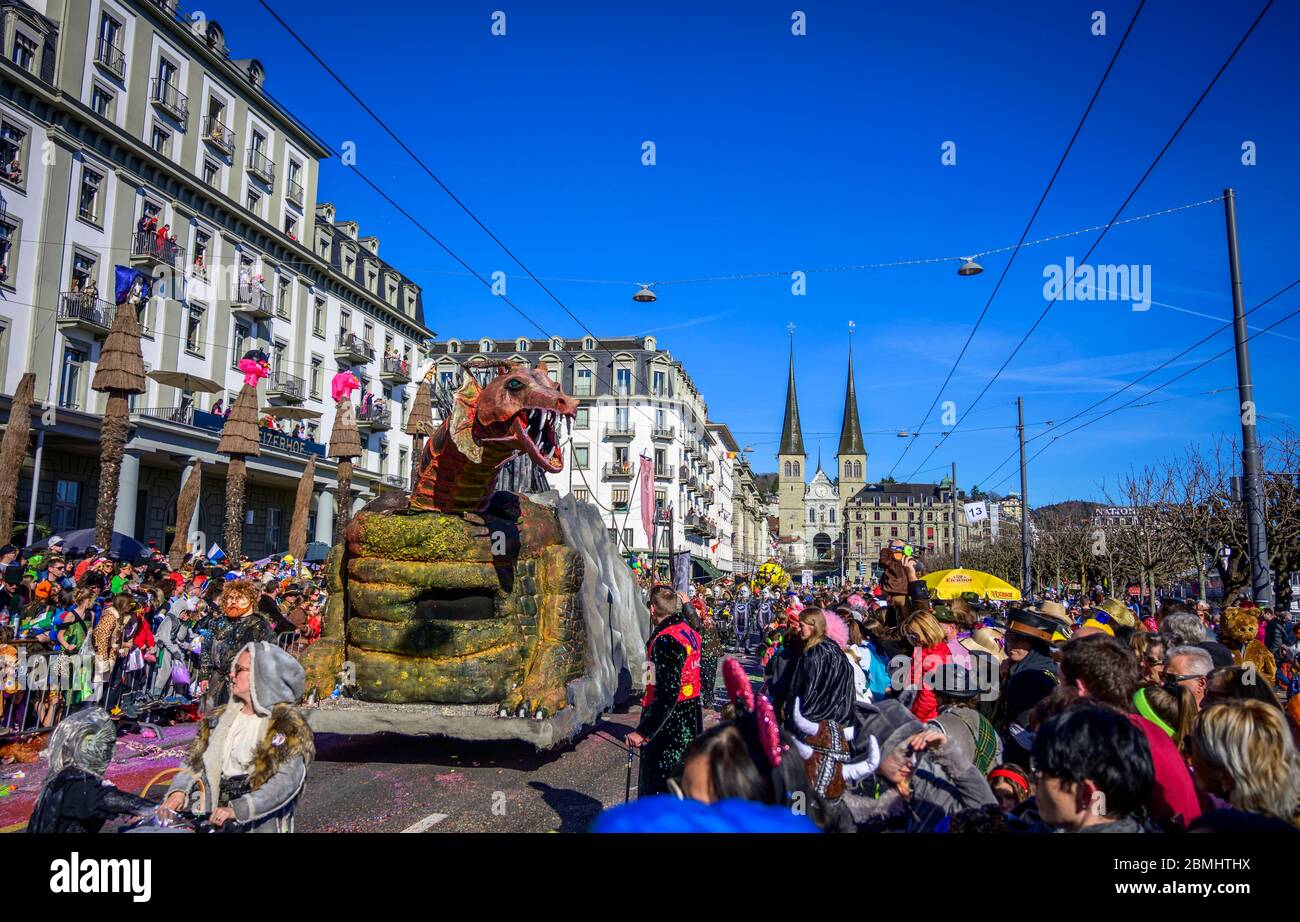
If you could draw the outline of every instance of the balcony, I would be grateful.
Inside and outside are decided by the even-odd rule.
[[[404,384],[411,381],[410,363],[399,356],[388,355],[383,358],[381,367],[380,378],[392,384]]]
[[[607,481],[622,480],[630,480],[635,474],[636,466],[630,461],[616,461],[612,462],[606,462],[602,467],[602,479]]]
[[[656,441],[672,441],[675,437],[675,427],[663,427],[655,426],[652,431],[652,439]]]
[[[686,480],[685,484],[688,490],[698,492],[701,490],[701,484],[699,480],[695,475],[691,475]]]
[[[661,480],[670,481],[674,479],[674,473],[671,468],[664,466],[665,467],[656,466],[654,470],[654,476],[656,480]]]
[[[289,178],[286,185],[286,198],[293,203],[302,206],[304,201],[304,190],[301,184]]]
[[[716,470],[716,466],[714,461],[710,459],[703,462],[701,466],[703,471],[708,474],[713,474]]]
[[[150,100],[170,115],[178,122],[184,124],[188,117],[188,98],[174,84],[154,77],[151,82]]]
[[[295,404],[303,402],[306,392],[306,383],[305,379],[282,372],[276,370],[268,380],[266,394],[268,401]]]
[[[255,321],[269,320],[273,315],[270,294],[259,283],[246,279],[237,283],[231,306],[232,311]]]
[[[101,67],[120,81],[124,80],[126,69],[125,53],[116,45],[104,39],[98,39],[96,46],[96,52],[95,63]]]
[[[246,160],[246,166],[249,173],[269,185],[274,183],[274,162],[258,149],[249,149]]]
[[[155,424],[160,423],[183,426],[202,431],[215,446],[226,420],[223,416],[196,409],[193,405],[176,407],[152,408],[134,408],[130,413],[132,419]],[[320,460],[325,460],[326,446],[320,443],[292,436],[275,429],[259,428],[259,441],[263,450],[270,449],[280,453],[303,457],[307,454],[315,454]]]
[[[385,476],[385,484],[398,489],[406,489],[409,485],[409,478],[398,475],[390,475]]]
[[[358,429],[365,431],[383,432],[391,429],[391,411],[387,408],[372,404],[369,408],[358,408],[356,415]]]
[[[156,233],[142,231],[134,234],[132,238],[131,263],[176,269],[182,253],[176,242],[159,237]]]
[[[699,529],[701,535],[705,537],[716,537],[718,533],[716,522],[712,519],[708,517],[701,517]]]
[[[616,423],[614,424],[608,424],[604,426],[603,433],[604,439],[608,441],[628,441],[632,440],[635,434],[634,428],[630,422]]]
[[[701,497],[706,504],[713,504],[716,495],[714,487],[704,487],[701,491]]]
[[[202,131],[204,140],[228,156],[233,154],[235,145],[233,131],[216,117],[209,115],[204,118]]]
[[[375,354],[372,346],[356,334],[348,333],[340,333],[334,351],[335,356],[353,363],[366,363],[374,360]]]
[[[687,532],[700,534],[702,527],[702,519],[700,515],[694,511],[690,511],[684,516],[683,523],[684,528]]]
[[[60,295],[56,321],[60,329],[76,329],[98,337],[105,337],[113,322],[115,316],[116,306],[106,301],[95,298],[89,298],[81,292],[67,292]]]
[[[678,476],[684,483],[690,476],[690,470],[688,465],[682,464],[678,470]]]

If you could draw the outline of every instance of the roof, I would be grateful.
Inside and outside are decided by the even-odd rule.
[[[805,455],[798,410],[793,359],[793,341],[791,341],[789,367],[789,374],[782,433],[778,455]]]
[[[847,381],[840,439],[837,451],[837,457],[856,454],[866,454],[860,425],[854,380],[851,344],[850,340]]]

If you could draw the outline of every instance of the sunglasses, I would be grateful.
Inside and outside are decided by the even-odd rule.
[[[1168,681],[1179,682],[1189,680],[1207,680],[1207,675],[1183,674],[1179,674],[1165,673],[1164,678]]]

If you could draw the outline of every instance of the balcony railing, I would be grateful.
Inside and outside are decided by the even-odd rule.
[[[288,200],[298,205],[302,205],[304,200],[304,190],[301,184],[293,180],[288,180],[286,187],[286,196]]]
[[[338,338],[335,349],[336,356],[343,357],[356,362],[366,362],[373,361],[375,357],[373,347],[356,334],[350,333],[341,333]]]
[[[386,431],[391,429],[391,411],[386,407],[372,406],[365,408],[359,408],[356,415],[358,426],[363,427],[367,426],[374,431]]]
[[[188,98],[173,84],[158,78],[154,78],[151,82],[151,100],[170,114],[179,122],[184,123],[188,117]]]
[[[678,477],[684,481],[690,476],[690,470],[688,465],[682,464],[678,470]]]
[[[177,244],[170,239],[160,238],[157,234],[146,231],[134,233],[132,240],[131,256],[133,261],[156,262],[174,269],[182,252]]]
[[[672,468],[656,466],[654,470],[654,476],[656,480],[673,480],[673,473]]]
[[[409,478],[399,475],[387,475],[385,478],[386,483],[392,486],[400,488],[405,488],[408,484]]]
[[[652,431],[652,439],[658,441],[672,441],[675,437],[675,427],[670,426],[666,427],[662,427],[656,426]]]
[[[589,383],[575,383],[573,394],[576,397],[591,397],[595,395],[594,385]]]
[[[234,150],[234,135],[232,129],[210,114],[204,118],[202,131],[204,139],[228,155],[232,154]]]
[[[181,425],[204,431],[214,443],[218,440],[225,422],[224,416],[201,410],[191,406],[155,408],[136,408],[130,411],[132,417],[144,418],[177,425]],[[323,459],[326,451],[326,445],[306,439],[298,438],[275,429],[263,428],[259,428],[259,440],[263,449],[271,449],[288,454],[297,455],[314,454]]]
[[[59,325],[78,328],[97,335],[105,335],[111,327],[115,316],[116,306],[109,302],[78,292],[61,293],[56,320]]]
[[[268,184],[272,184],[274,180],[274,162],[259,150],[250,148],[247,155],[246,164],[248,171]]]
[[[232,310],[246,315],[255,320],[262,320],[269,319],[272,315],[270,295],[266,289],[256,282],[250,279],[245,279],[237,282],[232,304]]]
[[[633,438],[635,434],[634,427],[629,423],[605,424],[603,431],[604,438],[608,440],[629,440]]]
[[[122,49],[106,39],[98,39],[96,47],[96,63],[101,66],[121,80],[125,78],[125,55]]]
[[[399,356],[388,355],[383,358],[381,369],[381,377],[394,383],[405,383],[410,381],[410,363]]]
[[[276,370],[268,381],[267,392],[268,399],[279,399],[296,402],[300,402],[305,399],[306,389],[306,383],[305,379]]]
[[[629,461],[615,461],[613,462],[606,462],[603,466],[603,480],[609,480],[629,479],[635,474],[635,465]]]

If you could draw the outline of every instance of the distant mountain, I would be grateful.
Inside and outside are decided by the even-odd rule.
[[[1059,518],[1071,520],[1086,519],[1091,520],[1096,509],[1102,507],[1100,503],[1078,500],[1068,500],[1060,502],[1033,508],[1034,515],[1042,517]]]
[[[778,484],[778,474],[774,472],[772,473],[758,473],[754,474],[754,480],[756,488],[760,495],[765,495],[776,492]]]

